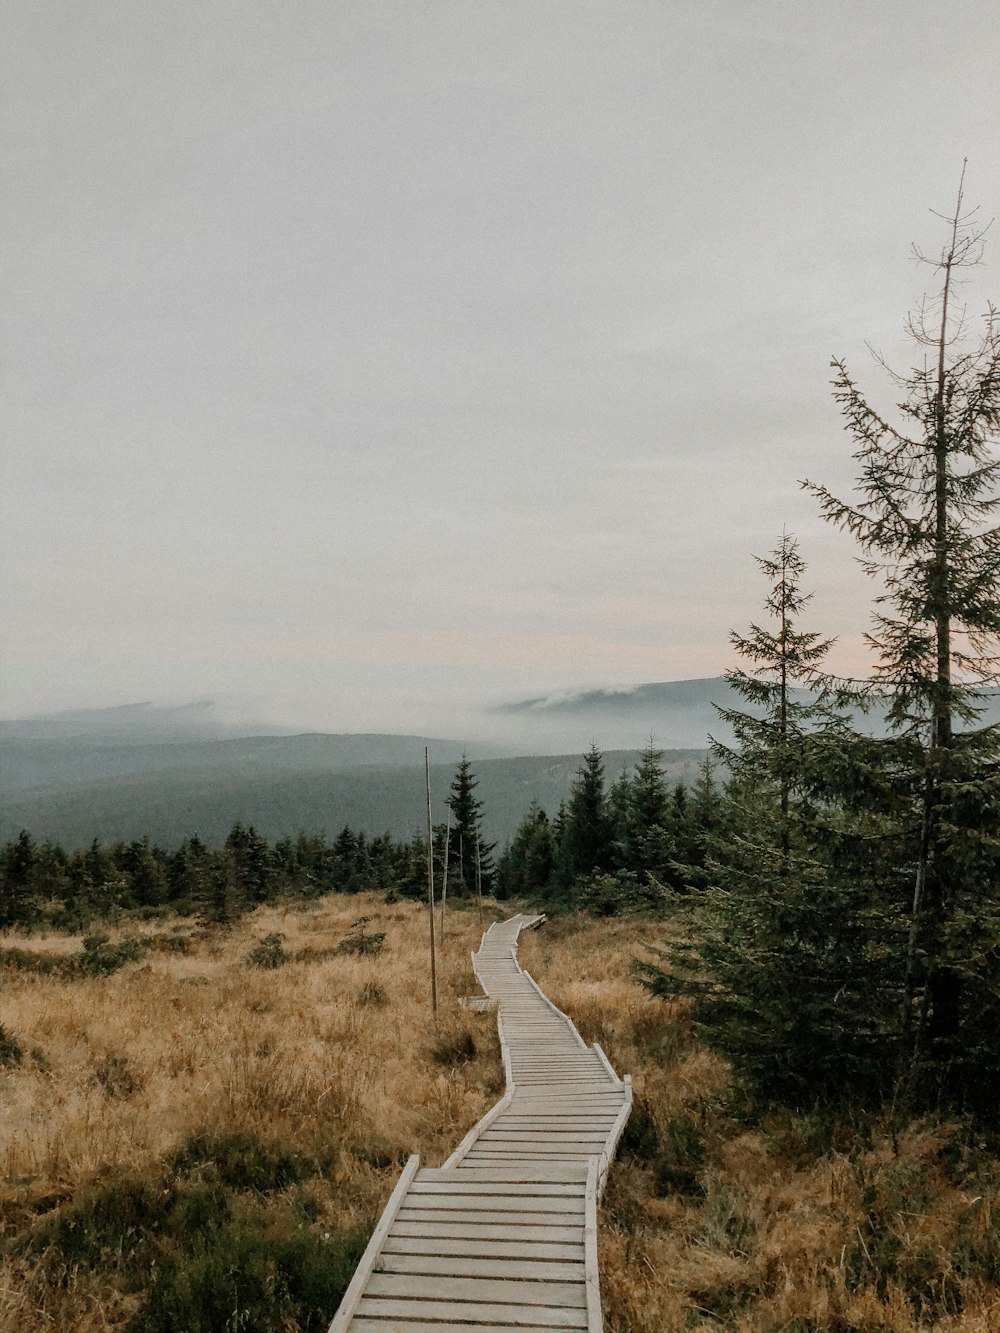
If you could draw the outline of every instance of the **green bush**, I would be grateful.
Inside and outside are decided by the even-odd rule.
[[[656,1162],[656,1193],[661,1196],[676,1194],[696,1197],[705,1194],[697,1176],[705,1161],[705,1146],[703,1136],[691,1121],[683,1117],[673,1117],[668,1122],[660,1136],[660,1149]]]
[[[177,1188],[158,1181],[139,1181],[127,1177],[85,1189],[53,1218],[46,1218],[28,1237],[24,1247],[35,1253],[53,1252],[69,1263],[88,1268],[123,1268],[134,1288],[142,1285],[141,1267],[162,1252],[166,1243],[177,1237],[186,1244],[201,1231],[221,1226],[230,1216],[230,1204],[225,1192],[218,1185]]]
[[[260,1219],[252,1215],[235,1218],[221,1227],[199,1235],[185,1253],[157,1269],[150,1294],[132,1326],[131,1333],[260,1333],[296,1327],[302,1333],[320,1333],[327,1328],[367,1243],[364,1233],[316,1236],[301,1226],[276,1235],[264,1233]]]
[[[14,1034],[0,1022],[0,1067],[20,1065],[23,1059],[23,1049]]]
[[[363,916],[354,922],[350,931],[337,947],[336,952],[340,954],[349,954],[367,956],[377,956],[381,951],[386,937],[385,932],[366,933],[366,927],[374,918],[370,916]]]
[[[109,1097],[129,1097],[140,1091],[144,1084],[142,1077],[134,1071],[130,1063],[126,1057],[111,1053],[105,1056],[95,1068],[95,1078]]]
[[[433,1060],[438,1064],[448,1067],[457,1067],[468,1063],[476,1058],[478,1051],[473,1035],[466,1030],[442,1035],[436,1040],[431,1052]]]
[[[101,931],[95,931],[84,937],[82,953],[77,954],[74,961],[77,969],[82,975],[95,977],[111,975],[128,963],[140,958],[148,947],[148,941],[129,936],[124,937],[118,944],[112,945],[107,934]]]
[[[262,1193],[282,1189],[305,1180],[316,1173],[316,1165],[278,1143],[262,1143],[255,1135],[237,1132],[222,1134],[203,1132],[188,1138],[174,1159],[174,1169],[179,1174],[197,1174],[204,1178],[213,1178],[229,1189],[240,1191],[252,1190]]]
[[[705,1146],[703,1136],[694,1124],[684,1116],[672,1117],[662,1128],[654,1118],[647,1104],[641,1099],[637,1099],[619,1144],[619,1155],[624,1159],[632,1159],[653,1170],[656,1195],[678,1194],[695,1197],[704,1194],[697,1175],[705,1162]]]
[[[575,903],[581,909],[595,915],[607,917],[625,915],[658,914],[662,912],[666,898],[666,892],[662,885],[648,875],[642,880],[630,870],[620,870],[613,874],[596,872],[576,880],[572,892]]]
[[[270,933],[259,940],[247,957],[247,961],[254,966],[266,969],[276,969],[290,960],[291,956],[284,948],[282,943],[283,937],[277,933]]]
[[[376,981],[368,980],[360,987],[357,996],[358,1004],[370,1007],[383,1007],[388,1003],[388,998],[383,988]]]
[[[402,1165],[406,1156],[403,1150],[391,1146],[383,1140],[376,1139],[350,1144],[347,1151],[355,1159],[379,1170]]]
[[[58,974],[71,975],[75,969],[74,959],[59,955],[48,955],[16,947],[0,948],[0,968],[8,968],[12,970],[44,974]]]

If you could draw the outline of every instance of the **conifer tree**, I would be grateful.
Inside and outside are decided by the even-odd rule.
[[[492,855],[496,844],[487,840],[482,827],[483,804],[475,794],[478,782],[471,770],[471,763],[464,754],[457,767],[446,802],[451,812],[449,855],[449,892],[476,894],[477,845],[483,892],[490,890],[494,873]]]
[[[544,810],[533,800],[528,811],[498,862],[497,869],[498,897],[507,898],[544,893],[548,886],[554,867],[554,850],[552,826]]]
[[[670,826],[670,808],[662,764],[663,752],[655,747],[651,736],[633,772],[631,784],[631,847],[628,868],[636,875],[641,883],[662,879],[674,852],[674,840]]]
[[[772,554],[757,561],[771,585],[765,603],[770,623],[730,637],[744,664],[728,672],[726,677],[748,706],[719,710],[735,732],[735,745],[713,742],[713,750],[730,771],[726,823],[715,814],[704,835],[705,861],[695,930],[644,970],[647,983],[656,992],[694,995],[697,1017],[710,1043],[731,1059],[738,1074],[761,1096],[805,1106],[822,1097],[842,1096],[872,1074],[872,1056],[885,1025],[871,993],[878,973],[868,918],[859,894],[833,871],[816,836],[813,799],[823,782],[821,735],[839,724],[822,702],[795,689],[813,683],[830,641],[798,627],[798,614],[810,599],[800,588],[805,568],[794,538],[786,534]]]
[[[27,830],[22,829],[15,842],[6,845],[0,867],[0,927],[33,925],[40,914],[39,894],[37,890],[38,850],[34,840]]]
[[[892,774],[902,815],[902,853],[908,869],[908,927],[901,1018],[905,1077],[927,1097],[970,1103],[1000,1093],[1000,1016],[995,981],[1000,939],[1000,746],[995,730],[976,726],[983,688],[997,682],[1000,659],[1000,531],[995,522],[1000,481],[1000,319],[991,305],[976,336],[971,336],[957,293],[963,270],[981,261],[984,229],[964,207],[961,185],[941,251],[935,258],[916,252],[938,274],[938,292],[907,320],[919,363],[903,375],[887,370],[900,397],[896,421],[871,406],[841,360],[834,361],[834,389],[859,466],[856,501],[842,501],[823,486],[804,483],[818,498],[825,518],[854,535],[862,550],[864,568],[881,583],[869,642],[877,658],[871,678],[856,687],[858,698],[886,702],[890,730],[882,766]]]
[[[798,615],[812,598],[800,588],[805,566],[795,538],[785,532],[775,550],[767,557],[753,557],[771,586],[764,604],[772,623],[764,627],[754,623],[746,636],[732,631],[730,641],[747,666],[735,666],[724,673],[724,679],[744,699],[748,709],[719,708],[720,717],[733,729],[736,745],[713,742],[713,754],[727,766],[734,786],[761,795],[762,784],[774,798],[778,820],[777,831],[778,847],[785,858],[791,855],[793,794],[815,784],[815,777],[806,771],[807,737],[820,718],[827,716],[824,708],[795,690],[816,683],[819,667],[833,643],[814,632],[798,630]]]
[[[609,871],[613,857],[611,818],[605,788],[605,773],[602,752],[593,744],[583,757],[572,786],[570,797],[563,810],[556,855],[557,876],[561,887],[570,888],[575,880],[595,873]]]
[[[237,822],[227,836],[225,843],[226,876],[228,880],[228,893],[218,890],[216,910],[221,919],[267,901],[273,894],[276,887],[276,878],[269,847],[265,839],[258,834],[252,825],[245,829]]]

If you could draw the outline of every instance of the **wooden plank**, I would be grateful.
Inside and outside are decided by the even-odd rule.
[[[573,1118],[566,1116],[547,1114],[530,1117],[506,1117],[494,1126],[491,1133],[518,1133],[547,1132],[575,1133],[582,1136],[606,1139],[616,1124],[617,1116],[610,1113],[599,1118]]]
[[[562,1134],[552,1131],[539,1131],[519,1134],[506,1134],[501,1132],[494,1135],[486,1136],[480,1140],[476,1148],[491,1152],[497,1149],[515,1152],[522,1147],[530,1154],[530,1150],[566,1149],[587,1156],[593,1153],[598,1155],[605,1149],[606,1137],[602,1135],[585,1138],[578,1134]]]
[[[546,1113],[533,1116],[521,1115],[506,1115],[495,1125],[495,1129],[534,1129],[548,1126],[571,1129],[578,1128],[596,1130],[605,1135],[614,1125],[619,1113],[610,1111],[596,1115],[585,1115],[573,1116],[568,1114]]]
[[[536,1259],[542,1261],[559,1261],[584,1262],[584,1245],[582,1240],[578,1243],[536,1242],[508,1242],[493,1240],[477,1240],[453,1237],[416,1237],[393,1235],[388,1236],[382,1246],[382,1257],[390,1254],[409,1255],[429,1255],[476,1256],[484,1258]]]
[[[606,1136],[595,1136],[586,1139],[578,1135],[561,1134],[551,1131],[518,1135],[499,1134],[483,1138],[477,1146],[483,1150],[491,1152],[500,1149],[516,1153],[522,1146],[530,1156],[531,1151],[555,1149],[587,1156],[593,1154],[599,1155],[605,1150]]]
[[[512,1059],[518,1066],[526,1068],[539,1068],[548,1064],[552,1067],[581,1068],[591,1070],[602,1076],[607,1076],[607,1069],[596,1057],[589,1053],[578,1054],[570,1052],[561,1053],[555,1050],[547,1053],[541,1049],[536,1052],[520,1049],[512,1055]],[[613,1082],[617,1084],[618,1080],[612,1077]]]
[[[399,1220],[406,1222],[433,1222],[501,1224],[506,1222],[512,1225],[557,1226],[566,1221],[572,1222],[583,1216],[582,1208],[579,1214],[557,1214],[538,1211],[509,1212],[466,1209],[435,1209],[407,1208],[398,1214]]]
[[[575,1077],[567,1074],[555,1073],[550,1076],[539,1074],[522,1075],[517,1081],[517,1088],[532,1088],[538,1086],[557,1086],[584,1090],[593,1088],[599,1090],[602,1085],[596,1082],[588,1075],[582,1075]]]
[[[482,1136],[480,1143],[492,1140],[504,1139],[513,1142],[535,1142],[549,1139],[560,1140],[576,1140],[582,1142],[595,1141],[603,1145],[608,1135],[597,1130],[591,1130],[569,1126],[563,1127],[557,1122],[524,1129],[509,1127],[505,1124],[492,1129]]]
[[[421,1195],[416,1197],[410,1192],[396,1215],[403,1216],[414,1210],[426,1212],[463,1210],[462,1211],[518,1214],[528,1211],[538,1213],[575,1214],[581,1211],[583,1206],[583,1195],[579,1194],[574,1197],[538,1196],[519,1198],[509,1198],[504,1195],[484,1197],[476,1194]]]
[[[596,1084],[589,1088],[581,1089],[571,1085],[564,1091],[558,1083],[545,1087],[517,1088],[514,1101],[535,1100],[563,1100],[569,1105],[579,1105],[582,1100],[587,1104],[610,1104],[621,1105],[623,1100],[623,1091],[608,1084]]]
[[[586,1284],[569,1282],[533,1282],[472,1277],[449,1277],[375,1272],[370,1276],[365,1293],[366,1297],[400,1298],[455,1302],[466,1301],[488,1304],[507,1304],[568,1309],[586,1309]]]
[[[523,1219],[472,1223],[439,1218],[433,1221],[407,1219],[394,1223],[391,1236],[399,1236],[440,1239],[446,1238],[525,1243],[584,1243],[584,1217],[578,1219],[567,1219],[563,1225],[533,1224]]]
[[[547,1053],[540,1048],[537,1052],[520,1049],[511,1056],[513,1060],[519,1067],[530,1068],[543,1067],[547,1064],[553,1067],[580,1068],[591,1070],[602,1076],[607,1076],[607,1069],[596,1057],[589,1053],[578,1054],[570,1052],[563,1053],[556,1050]],[[617,1084],[618,1080],[612,1077],[613,1082]]]
[[[513,1167],[498,1169],[476,1169],[464,1166],[460,1169],[422,1168],[415,1179],[431,1181],[467,1180],[488,1183],[533,1183],[537,1181],[550,1181],[560,1183],[586,1183],[586,1169],[555,1166],[548,1168],[541,1174],[536,1174],[534,1169]]]
[[[542,1117],[562,1116],[563,1099],[526,1102],[511,1109],[511,1113],[515,1118],[519,1116]],[[603,1119],[612,1115],[617,1116],[623,1103],[606,1103],[602,1106],[590,1106],[586,1108],[587,1112]]]
[[[424,1333],[431,1333],[426,1324],[433,1321],[436,1333],[450,1329],[462,1333],[468,1333],[468,1324],[488,1324],[505,1328],[503,1333],[510,1333],[511,1324],[531,1327],[565,1329],[587,1328],[587,1309],[540,1307],[494,1303],[459,1303],[399,1298],[365,1298],[361,1301],[358,1313],[366,1322],[370,1319],[400,1319],[423,1322],[416,1325]],[[376,1326],[383,1333],[387,1325]]]
[[[592,1152],[581,1152],[575,1149],[563,1150],[556,1148],[545,1148],[535,1149],[529,1152],[513,1152],[503,1147],[494,1149],[487,1146],[477,1150],[474,1156],[469,1156],[474,1166],[501,1166],[516,1161],[531,1165],[543,1165],[566,1163],[582,1166],[586,1166],[591,1156],[598,1155]]]
[[[410,1197],[423,1194],[460,1194],[464,1196],[471,1194],[484,1198],[496,1197],[515,1198],[522,1196],[570,1197],[583,1199],[587,1182],[570,1183],[554,1182],[491,1182],[454,1180],[449,1182],[443,1181],[422,1181],[418,1179],[412,1184],[409,1192]]]
[[[460,1323],[435,1321],[430,1325],[422,1319],[418,1320],[406,1318],[374,1319],[359,1316],[351,1325],[352,1333],[511,1333],[515,1329],[522,1329],[524,1333],[533,1333],[541,1327],[537,1324],[530,1327],[523,1325],[479,1323]]]
[[[584,1282],[586,1269],[583,1254],[577,1263],[524,1258],[506,1259],[492,1256],[423,1254],[415,1255],[387,1252],[383,1251],[378,1262],[378,1271],[399,1274],[451,1276],[458,1277],[504,1278],[545,1282]]]

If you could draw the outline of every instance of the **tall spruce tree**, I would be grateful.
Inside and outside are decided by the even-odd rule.
[[[976,725],[983,688],[998,681],[1000,654],[1000,530],[994,520],[1000,497],[1000,320],[991,305],[974,337],[957,298],[962,272],[982,258],[984,230],[964,207],[961,185],[943,245],[936,257],[916,252],[938,274],[938,292],[907,319],[918,363],[903,375],[887,370],[900,400],[895,420],[870,405],[841,360],[834,360],[834,391],[860,467],[856,500],[842,501],[821,485],[802,483],[818,497],[824,517],[852,534],[861,546],[864,567],[880,584],[869,642],[877,658],[871,678],[856,687],[859,699],[886,701],[890,729],[882,767],[892,775],[900,816],[900,851],[906,870],[909,929],[902,974],[902,1071],[910,1088],[923,1100],[968,1104],[1000,1099],[1000,1011],[995,982],[1000,950],[1000,747],[996,730]]]
[[[714,754],[727,766],[735,789],[753,792],[759,798],[765,792],[772,798],[777,815],[777,846],[783,856],[790,857],[792,842],[793,795],[800,795],[815,782],[807,771],[806,750],[808,735],[826,714],[824,707],[795,691],[815,684],[819,667],[833,643],[817,633],[798,629],[798,616],[813,596],[802,591],[801,580],[806,568],[794,537],[785,533],[770,556],[754,558],[771,587],[764,604],[772,624],[763,627],[753,623],[747,636],[732,631],[730,641],[746,665],[728,669],[723,677],[751,709],[719,708],[720,716],[733,729],[736,745],[713,743]]]
[[[488,893],[492,887],[494,869],[492,855],[496,844],[487,840],[482,827],[483,802],[475,795],[478,782],[471,769],[471,763],[464,754],[457,767],[446,802],[451,812],[451,824],[449,838],[449,893],[475,893],[477,886],[477,853],[483,891]]]
[[[533,800],[509,845],[497,862],[497,896],[503,899],[545,893],[554,869],[554,851],[552,827],[545,811]]]
[[[735,734],[735,744],[713,743],[714,752],[730,771],[726,818],[704,832],[705,865],[694,877],[706,891],[698,902],[690,933],[643,970],[648,985],[657,993],[694,995],[697,1019],[708,1041],[730,1059],[738,1075],[762,1097],[804,1106],[854,1091],[870,1071],[882,1026],[872,1005],[874,962],[871,926],[859,894],[841,880],[818,849],[815,826],[815,793],[823,784],[823,731],[838,725],[823,702],[800,689],[813,683],[830,641],[798,627],[798,614],[810,599],[800,586],[805,567],[794,538],[786,534],[771,555],[757,560],[770,585],[765,604],[769,621],[731,639],[743,662],[726,676],[747,706],[719,710]]]
[[[27,830],[22,829],[15,842],[7,844],[0,859],[0,929],[12,926],[31,926],[40,916],[40,896],[37,885],[39,857],[35,841]]]
[[[633,769],[624,771],[612,786],[608,800],[613,829],[614,868],[630,877],[622,884],[630,899],[628,907],[653,909],[659,904],[664,881],[668,881],[677,853],[677,837],[676,808],[668,794],[662,762],[663,752],[657,749],[651,736]]]
[[[577,879],[611,869],[613,857],[613,832],[605,784],[604,757],[595,743],[584,756],[576,772],[568,802],[560,813],[562,817],[558,825],[558,840],[556,852],[556,873],[560,887],[569,890]]]

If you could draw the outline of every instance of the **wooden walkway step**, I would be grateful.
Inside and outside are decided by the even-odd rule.
[[[599,1046],[587,1047],[569,1018],[553,1005],[516,961],[519,932],[540,925],[545,918],[519,915],[489,928],[472,962],[486,996],[498,1001],[498,1024],[507,1082],[505,1096],[476,1125],[440,1169],[421,1169],[417,1155],[408,1160],[328,1333],[548,1333],[572,1330],[600,1333],[602,1326],[597,1267],[596,1209],[613,1154],[631,1108],[631,1080],[618,1077]]]

